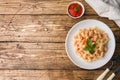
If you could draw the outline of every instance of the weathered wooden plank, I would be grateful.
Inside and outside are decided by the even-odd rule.
[[[0,70],[0,76],[1,74],[0,79],[3,80],[96,80],[99,75],[104,71],[102,70],[96,70],[92,71],[84,70]],[[120,76],[117,75],[114,79],[115,80],[119,80],[120,78]],[[109,75],[107,75],[105,79],[109,76],[111,72],[110,71]]]
[[[0,0],[0,14],[67,14],[67,5],[73,0],[48,0],[50,1],[46,0],[10,0],[12,1],[8,0]],[[88,6],[88,4],[83,0],[78,0],[81,1],[85,6],[86,10],[85,14],[96,14],[92,8]]]
[[[30,50],[65,50],[65,43],[36,43],[38,42],[34,43],[20,42],[4,42],[0,43],[0,50],[2,51],[3,50],[16,48],[14,49],[20,49],[23,50],[21,49]],[[120,49],[120,43],[117,43],[116,46],[116,51],[115,49],[116,53],[119,53],[120,51],[119,47]]]
[[[83,16],[82,18],[75,20],[70,18],[66,15],[50,15],[52,16],[46,15],[40,15],[42,16],[36,15],[14,15],[16,16],[10,15],[1,15],[0,18],[0,37],[2,37],[2,39],[0,39],[0,41],[19,41],[36,42],[64,42],[66,37],[67,33],[72,26],[76,23],[82,20],[91,18],[92,19],[97,19],[102,21],[109,25],[112,30],[114,33],[116,37],[116,41],[119,42],[120,40],[120,29],[114,22],[109,20],[105,18],[103,18],[96,16]]]
[[[44,31],[44,28],[50,28],[47,30],[58,30],[56,29],[66,30],[63,28],[68,27],[68,28],[71,27],[76,23],[82,20],[89,19],[96,19],[102,21],[108,25],[111,27],[109,28],[117,28],[117,25],[111,20],[106,19],[108,18],[102,18],[98,16],[93,16],[95,15],[88,16],[86,15],[78,19],[73,19],[71,18],[67,15],[0,15],[0,25],[2,28],[3,31],[5,29],[3,28],[10,30],[15,31],[13,30],[20,31],[25,28],[29,30],[26,31],[30,31],[35,28],[40,30],[37,31]],[[119,30],[119,29],[120,28],[116,29]]]
[[[68,69],[66,70],[71,69],[80,69],[72,63],[67,56],[64,45],[64,43],[26,43],[16,42],[14,43],[0,43],[0,69],[15,69],[13,70],[20,69],[27,69],[25,70],[32,69]],[[120,54],[120,49],[119,51],[120,45],[120,44],[117,44],[116,50],[114,55],[113,58],[119,54]],[[108,63],[108,64],[101,68],[101,69],[105,69],[106,67],[110,66],[111,62]]]
[[[37,49],[42,50],[64,50],[65,48],[65,44],[63,43],[28,43],[16,42],[12,42],[14,43],[10,42],[12,43],[8,42],[10,43],[6,42],[4,43],[0,43],[0,50],[11,49],[15,48],[22,49],[28,49],[32,50],[30,49],[35,50]]]
[[[26,70],[31,69],[75,69],[73,68],[77,69],[77,67],[71,63],[71,62],[68,58],[65,52],[65,50],[41,50],[37,49],[39,50],[27,49],[18,49],[12,48],[14,49],[10,49],[2,50],[0,52],[0,69],[28,69]]]
[[[50,42],[48,43],[55,42],[65,42],[65,37],[58,37],[60,36],[56,37],[27,37],[23,36],[25,37],[21,37],[17,36],[19,37],[11,36],[6,36],[2,37],[2,39],[0,40],[1,42],[5,41],[10,42],[8,41],[12,42],[10,41],[14,42],[18,41],[16,42]]]

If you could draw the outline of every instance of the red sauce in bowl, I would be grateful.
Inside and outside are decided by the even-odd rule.
[[[69,8],[68,6],[68,11],[70,15],[74,17],[78,17],[81,16],[83,12],[83,8],[80,4],[76,3],[71,3],[73,4],[70,4]]]

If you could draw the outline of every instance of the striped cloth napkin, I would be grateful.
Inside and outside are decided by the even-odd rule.
[[[114,20],[116,24],[120,27],[120,0],[85,0],[96,12],[99,16],[104,17],[106,17],[111,20]]]

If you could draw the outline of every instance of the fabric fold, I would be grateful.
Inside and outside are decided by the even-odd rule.
[[[120,1],[118,0],[85,0],[96,12],[99,16],[104,17],[106,17],[111,20],[114,20],[116,24],[120,27]]]

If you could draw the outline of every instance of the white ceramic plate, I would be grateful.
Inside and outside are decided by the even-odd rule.
[[[71,61],[76,65],[81,68],[86,69],[95,69],[99,68],[103,66],[110,60],[114,53],[115,47],[115,38],[112,31],[111,30],[106,24],[100,21],[91,19],[89,19],[81,21],[74,25],[68,33],[66,39],[65,47],[66,49],[67,54]],[[75,48],[73,44],[74,44],[74,36],[80,29],[93,27],[95,26],[100,29],[106,32],[109,38],[108,47],[108,51],[106,52],[104,57],[92,62],[87,62],[80,58],[76,52],[75,53]]]

